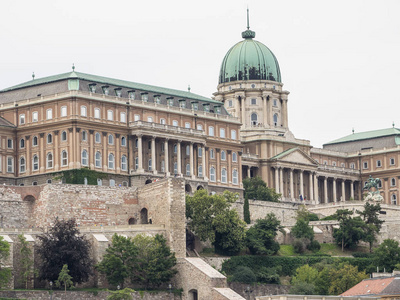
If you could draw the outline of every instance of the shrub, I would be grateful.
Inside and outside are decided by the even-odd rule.
[[[235,282],[239,282],[249,284],[256,282],[256,277],[254,273],[249,267],[243,266],[238,266],[232,277],[232,281]]]
[[[302,239],[295,239],[292,244],[295,252],[299,254],[305,253],[304,252],[307,248],[308,250],[309,244],[310,246],[310,242],[309,240],[305,238],[300,238]]]
[[[316,240],[312,240],[308,246],[307,249],[314,252],[319,251],[321,247],[319,242]]]
[[[257,272],[256,276],[257,278],[257,282],[263,283],[274,284],[280,284],[280,278],[279,273],[283,272],[282,271],[282,267],[280,266],[272,268],[264,267],[263,267]]]

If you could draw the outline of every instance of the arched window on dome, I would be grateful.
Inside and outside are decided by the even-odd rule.
[[[278,114],[274,114],[273,118],[274,126],[278,126]]]
[[[258,115],[256,113],[252,113],[251,116],[251,125],[253,126],[257,126],[258,124]]]

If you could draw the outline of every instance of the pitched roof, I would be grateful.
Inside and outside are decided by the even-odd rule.
[[[279,159],[297,150],[299,150],[299,148],[295,147],[296,148],[291,148],[280,153],[270,158],[270,160],[274,160]]]
[[[383,129],[371,131],[362,132],[358,133],[354,133],[350,135],[340,138],[324,144],[325,145],[335,144],[339,143],[343,143],[361,140],[377,138],[381,137],[394,135],[395,136],[400,135],[400,129],[395,128],[393,127],[394,128]]]
[[[165,94],[173,96],[209,102],[223,105],[221,102],[199,95],[190,92],[144,84],[106,77],[83,73],[73,71],[71,72],[35,79],[7,88],[0,90],[0,93],[23,88],[39,85],[62,80],[75,78],[90,81],[107,84],[152,92],[157,93]]]
[[[9,127],[16,128],[16,126],[2,117],[0,117],[0,126],[3,127]]]
[[[382,278],[378,278],[366,279],[362,281],[348,290],[341,294],[341,296],[349,296],[374,295],[389,294],[384,291],[387,289],[394,283],[394,286],[400,284],[400,280],[396,280],[395,281],[396,277],[386,277]],[[390,290],[398,292],[399,294],[400,289],[394,287]]]

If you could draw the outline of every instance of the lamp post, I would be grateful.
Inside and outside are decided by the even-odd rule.
[[[121,288],[119,284],[117,286],[117,290],[121,290],[119,289]]]
[[[172,289],[172,285],[170,282],[168,285],[169,294],[169,298],[171,299]]]
[[[253,291],[250,286],[247,286],[244,291],[246,295],[246,298],[250,300],[250,295]]]
[[[49,283],[51,291],[50,292],[50,300],[52,300],[52,289],[53,283],[51,280]]]

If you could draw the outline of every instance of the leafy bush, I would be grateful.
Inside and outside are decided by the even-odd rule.
[[[319,242],[316,240],[312,240],[308,246],[307,249],[314,252],[315,250],[315,252],[320,250],[321,246]]]
[[[319,219],[318,215],[314,213],[310,213],[309,216],[309,221],[319,221]]]
[[[294,285],[292,285],[289,291],[289,294],[300,295],[311,295],[315,294],[315,289],[316,289],[314,284],[302,282],[298,282]]]
[[[280,284],[280,277],[279,275],[282,271],[282,267],[280,266],[272,268],[263,267],[257,272],[256,276],[257,278],[257,282],[263,283],[274,284]]]
[[[329,215],[331,216],[327,216],[321,219],[321,220],[326,221],[333,220],[337,220],[336,216],[334,215]]]
[[[351,254],[353,255],[351,256],[358,258],[369,258],[374,256],[374,254],[373,253],[365,252],[355,252]]]
[[[251,268],[244,266],[239,266],[235,271],[233,275],[231,280],[234,282],[239,282],[249,284],[256,282],[256,277],[254,273],[251,269]]]
[[[299,254],[305,253],[304,252],[307,248],[308,250],[309,244],[310,246],[310,242],[309,240],[305,238],[300,238],[302,239],[295,239],[292,244],[295,252]]]

